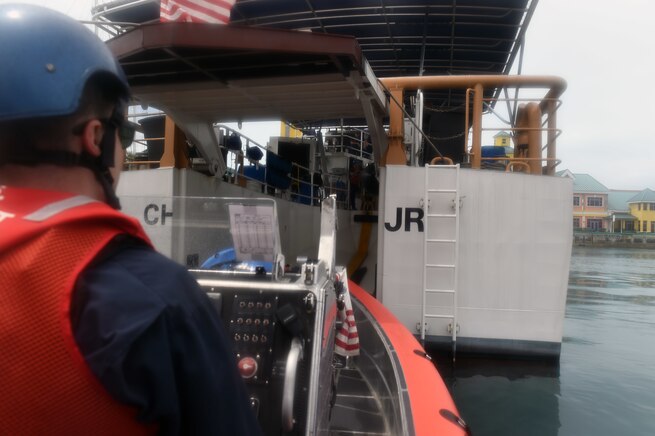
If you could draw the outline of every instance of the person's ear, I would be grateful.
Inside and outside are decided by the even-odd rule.
[[[104,126],[98,119],[94,119],[87,122],[81,135],[81,139],[83,150],[94,157],[100,156],[101,152],[99,145],[101,143],[104,132]]]

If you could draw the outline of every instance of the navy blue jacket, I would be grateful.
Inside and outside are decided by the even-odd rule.
[[[136,241],[120,236],[103,251],[78,279],[71,304],[71,320],[75,339],[92,371],[115,399],[137,408],[139,420],[145,423],[159,423],[161,435],[259,435],[259,425],[250,410],[244,384],[236,369],[235,358],[220,319],[202,290],[183,267]]]

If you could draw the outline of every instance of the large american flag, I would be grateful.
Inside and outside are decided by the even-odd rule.
[[[205,23],[214,23],[227,24],[230,20],[230,12],[236,1],[237,0],[161,0],[160,11],[160,22],[175,21]]]

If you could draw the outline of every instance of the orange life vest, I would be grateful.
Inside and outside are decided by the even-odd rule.
[[[138,423],[135,418],[137,411],[114,400],[91,372],[75,342],[70,323],[69,310],[73,288],[79,274],[108,242],[117,234],[129,234],[148,241],[139,223],[101,203],[85,197],[75,197],[64,193],[0,187],[0,434],[13,435],[75,434],[84,435],[128,435],[153,433],[156,428]]]

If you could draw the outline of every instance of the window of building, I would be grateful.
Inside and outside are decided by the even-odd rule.
[[[580,197],[578,196],[574,196],[573,199],[573,205],[576,206],[580,206]]]
[[[573,225],[574,229],[579,229],[580,227],[580,218],[573,218]]]
[[[650,203],[650,210],[653,211],[655,210],[655,203]]]
[[[638,203],[638,209],[640,212],[641,208],[641,203]]]
[[[651,233],[655,233],[655,221],[651,221],[651,227],[650,231]]]
[[[635,225],[633,221],[626,221],[625,224],[625,231],[629,231],[630,232],[634,231],[634,229]]]
[[[643,221],[642,224],[642,232],[647,232],[648,230],[647,225],[647,221]]]
[[[601,197],[587,197],[587,206],[594,207],[602,207],[603,205],[603,198]]]
[[[587,228],[595,231],[596,230],[601,230],[602,228],[602,219],[587,219]]]

